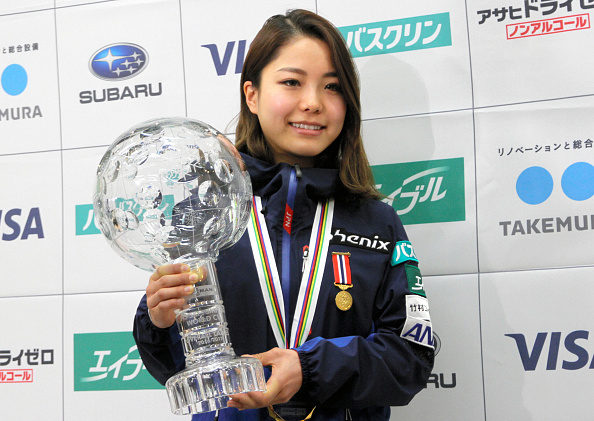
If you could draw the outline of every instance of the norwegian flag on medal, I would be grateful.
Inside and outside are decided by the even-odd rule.
[[[343,311],[347,311],[352,307],[353,301],[351,294],[345,290],[353,287],[352,282],[350,264],[350,253],[334,252],[332,254],[332,258],[335,280],[334,285],[342,290],[336,296],[335,301],[338,308]]]

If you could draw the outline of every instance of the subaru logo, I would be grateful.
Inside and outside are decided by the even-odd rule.
[[[113,44],[102,48],[94,53],[89,63],[90,70],[96,77],[106,80],[124,80],[135,76],[144,70],[148,62],[148,53],[141,47],[134,44]]]

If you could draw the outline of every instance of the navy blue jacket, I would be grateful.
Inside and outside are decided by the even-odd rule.
[[[335,285],[332,258],[327,259],[315,317],[307,341],[297,348],[301,362],[303,375],[302,389],[293,399],[316,408],[312,420],[388,420],[390,416],[389,406],[406,405],[425,385],[433,364],[432,336],[419,325],[404,324],[413,316],[412,305],[407,306],[407,296],[419,297],[413,285],[422,285],[414,260],[391,263],[396,247],[408,241],[404,228],[393,208],[377,200],[352,200],[340,186],[337,169],[303,168],[297,183],[290,242],[291,278],[289,303],[291,320],[295,310],[302,271],[303,249],[309,242],[311,229],[318,201],[332,197],[336,199],[329,252],[349,252],[353,287],[348,290],[353,298],[353,306],[345,312],[337,308],[335,298],[339,290]],[[232,345],[237,355],[261,353],[277,346],[268,318],[259,283],[249,238],[246,232],[237,244],[222,251],[216,264]],[[139,305],[134,324],[134,335],[142,360],[149,371],[161,384],[184,367],[184,358],[177,326],[160,330],[149,321],[145,295]],[[261,197],[265,206],[265,216],[277,264],[281,266],[282,228],[291,170],[295,168],[283,163],[274,165],[243,155],[252,181],[254,194]],[[221,411],[220,420],[269,420],[266,410],[245,410],[226,409]],[[194,415],[194,420],[213,420],[214,413]],[[418,279],[411,282],[411,273],[417,274]]]

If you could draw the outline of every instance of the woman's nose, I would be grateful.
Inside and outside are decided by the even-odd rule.
[[[303,94],[301,101],[301,110],[310,112],[315,113],[320,113],[323,107],[320,95],[317,90],[312,88],[313,89],[304,89]]]

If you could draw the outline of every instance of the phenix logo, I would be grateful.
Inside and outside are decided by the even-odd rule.
[[[378,235],[375,235],[371,238],[356,234],[350,233],[338,227],[332,234],[330,244],[335,244],[351,246],[385,253],[389,253],[389,249],[390,241],[381,240]]]

